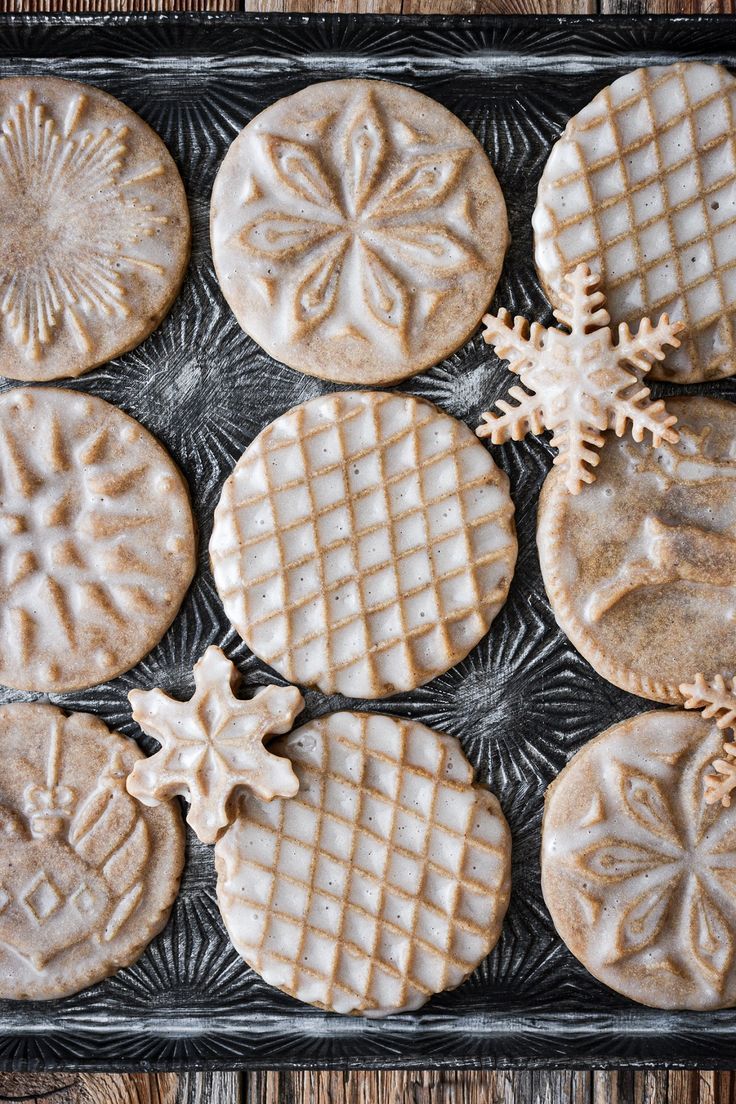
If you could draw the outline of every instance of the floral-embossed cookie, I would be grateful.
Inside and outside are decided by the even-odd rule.
[[[275,358],[306,373],[337,381],[370,384],[394,382],[434,364],[458,348],[475,329],[494,292],[509,239],[505,205],[495,174],[479,142],[459,119],[435,101],[407,87],[383,81],[345,80],[315,84],[270,106],[250,122],[232,144],[212,189],[211,226],[213,257],[221,288],[241,326]]]
[[[176,614],[194,573],[196,545],[195,529],[186,484],[169,455],[141,425],[108,402],[82,393],[51,388],[9,390],[0,397],[0,683],[21,689],[61,692],[97,684],[130,668],[160,640]]]
[[[595,482],[574,498],[565,487],[565,473],[555,468],[547,477],[540,498],[537,539],[544,582],[557,622],[581,653],[603,677],[630,692],[664,702],[683,702],[680,684],[691,681],[694,672],[736,671],[736,460],[733,443],[736,433],[736,406],[723,400],[692,396],[668,400],[668,410],[678,418],[679,441],[652,446],[611,436],[602,452]]]
[[[26,380],[47,380],[78,375],[136,346],[160,323],[178,293],[189,257],[190,227],[186,197],[179,173],[163,142],[136,113],[100,89],[59,78],[33,76],[0,80],[0,183],[3,199],[0,215],[0,370],[4,376]]]
[[[51,999],[74,993],[133,962],[164,925],[177,891],[184,858],[184,832],[179,809],[169,801],[155,809],[144,808],[126,793],[125,778],[143,754],[134,742],[108,730],[101,719],[77,712],[67,716],[55,706],[38,703],[0,706],[0,738],[4,766],[0,776],[0,997],[14,999]]]
[[[736,808],[726,809],[705,803],[704,781],[723,738],[716,726],[700,717],[680,711],[655,711],[634,717],[607,730],[580,750],[548,789],[542,830],[542,889],[559,935],[587,970],[606,985],[640,1003],[662,1008],[715,1009],[736,1004]]]

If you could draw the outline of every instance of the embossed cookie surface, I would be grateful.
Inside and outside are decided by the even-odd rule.
[[[697,671],[732,673],[736,672],[736,435],[736,406],[726,401],[699,397],[681,397],[668,400],[668,410],[678,418],[679,442],[653,448],[609,435],[594,482],[575,498],[566,491],[563,476],[553,469],[543,485],[538,515],[538,548],[545,587],[558,623],[576,647],[602,676],[624,689],[655,700],[681,703],[680,684],[690,682]]]
[[[245,452],[224,487],[216,513],[210,550],[215,581],[227,615],[252,650],[291,681],[369,699],[419,686],[463,658],[487,631],[508,593],[517,549],[507,478],[465,425],[428,403],[401,394],[349,392],[321,397],[293,409],[265,428]]]
[[[653,377],[689,382],[730,375],[736,370],[736,163],[732,134],[736,115],[736,82],[724,67],[697,62],[637,70],[618,78],[570,121],[551,153],[541,178],[534,218],[536,267],[553,305],[558,307],[564,275],[582,261],[599,273],[614,323],[626,322],[631,315],[667,313],[687,325],[681,347],[652,369]]]
[[[497,943],[510,892],[510,834],[498,801],[488,790],[473,783],[473,771],[457,740],[415,723],[376,714],[338,713],[313,722],[270,745],[274,753],[290,758],[301,785],[295,798],[264,803],[249,794],[241,800],[240,816],[215,847],[218,902],[229,934],[238,952],[267,982],[306,1002],[340,1012],[378,1016],[419,1007],[433,994],[459,985]]]
[[[547,791],[542,838],[542,889],[558,933],[575,956],[600,981],[637,1002],[661,1008],[712,1009],[736,1004],[736,810],[704,804],[704,778],[723,739],[716,726],[698,717],[678,711],[649,712],[612,727],[580,750]]]
[[[33,703],[0,706],[4,768],[0,774],[0,997],[14,999],[50,999],[76,992],[134,961],[164,925],[178,887],[184,856],[183,829],[178,807],[170,803],[149,810],[126,794],[125,777],[144,755],[134,742],[109,731],[102,721],[92,715],[76,713],[67,716],[55,706]]]
[[[190,228],[186,197],[176,166],[162,141],[137,114],[101,89],[57,78],[25,77],[0,80],[0,182],[3,198],[0,214],[0,372],[14,379],[47,380],[78,375],[139,344],[160,322],[177,295],[189,256]]]
[[[82,393],[49,388],[11,390],[0,396],[0,684],[36,691],[64,691],[97,684],[130,668],[158,642],[176,614],[195,568],[195,533],[186,484],[168,454],[141,425],[110,404]]]
[[[313,85],[270,106],[249,123],[232,145],[217,176],[212,196],[211,229],[213,256],[221,288],[242,328],[275,358],[301,371],[327,379],[364,384],[393,382],[436,363],[459,347],[476,327],[495,290],[508,241],[505,203],[489,160],[470,130],[443,106],[410,88],[382,81],[344,80]]]

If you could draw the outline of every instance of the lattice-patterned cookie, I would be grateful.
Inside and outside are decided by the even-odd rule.
[[[133,962],[164,925],[177,890],[184,859],[184,832],[177,806],[168,802],[155,809],[144,808],[126,793],[125,778],[143,754],[134,742],[108,730],[99,718],[78,712],[68,716],[52,705],[33,703],[0,706],[4,770],[0,771],[0,997],[15,999],[50,999],[73,993]]]
[[[0,80],[0,186],[3,198],[0,220],[0,371],[13,379],[42,380],[76,376],[139,344],[160,323],[178,292],[189,256],[190,228],[186,195],[176,167],[161,139],[133,111],[100,89],[57,78],[23,77]]]
[[[537,540],[544,583],[557,623],[602,677],[633,693],[664,702],[682,703],[681,684],[692,681],[694,671],[736,671],[736,461],[733,444],[736,433],[736,406],[723,400],[692,396],[668,399],[668,411],[677,417],[678,442],[663,441],[655,448],[608,433],[594,483],[578,496],[568,494],[564,472],[554,468],[544,483],[539,503]]]
[[[49,388],[9,390],[0,397],[0,680],[7,686],[39,691],[64,691],[97,684],[130,668],[158,642],[177,612],[195,569],[195,532],[186,484],[168,454],[140,424],[105,401],[82,393]]]
[[[603,983],[640,1003],[667,1009],[711,1009],[736,1005],[736,811],[705,803],[704,780],[723,737],[716,726],[700,717],[680,711],[647,712],[611,728],[581,749],[547,790],[542,839],[542,889],[559,935],[584,966]]]
[[[278,360],[307,373],[329,379],[362,384],[390,383],[433,365],[458,348],[476,328],[496,286],[509,238],[504,200],[489,160],[471,131],[442,105],[410,88],[382,81],[343,80],[313,85],[275,103],[255,117],[233,142],[215,181],[210,214],[213,257],[221,288],[241,326]]]
[[[235,948],[267,982],[306,1002],[344,1013],[380,1015],[417,1008],[433,994],[459,985],[497,943],[508,902],[510,887],[510,834],[497,800],[488,790],[473,783],[473,771],[457,741],[416,723],[376,714],[338,713],[310,723],[274,743],[273,750],[290,758],[301,784],[296,798],[264,804],[248,794],[241,799],[241,816],[216,844],[217,894],[222,915]]]
[[[541,179],[534,218],[536,266],[553,305],[558,306],[564,275],[583,261],[602,274],[602,284],[614,322],[625,322],[632,313],[656,315],[664,311],[686,323],[682,347],[653,368],[652,376],[688,383],[732,374],[736,367],[736,81],[722,66],[683,62],[668,67],[639,69],[625,75],[600,92],[587,107],[571,119],[551,153]]]
[[[215,580],[228,617],[252,650],[291,681],[371,699],[420,685],[459,661],[483,637],[507,595],[517,550],[508,480],[465,424],[408,395],[373,392],[326,395],[292,409],[267,427],[247,449],[226,483],[216,513],[210,549]]]

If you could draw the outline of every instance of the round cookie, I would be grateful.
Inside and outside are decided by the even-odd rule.
[[[589,972],[609,987],[640,1003],[666,1009],[715,1009],[736,1004],[736,810],[704,804],[704,778],[724,739],[714,724],[682,711],[656,711],[638,715],[605,731],[576,754],[547,791],[542,834],[542,889],[558,934]]]
[[[413,722],[376,714],[337,713],[313,722],[270,744],[271,751],[290,758],[301,785],[295,798],[264,803],[250,794],[241,799],[240,816],[215,845],[218,903],[231,940],[240,954],[267,982],[301,1000],[332,1011],[380,1016],[418,1008],[433,994],[458,986],[492,949],[499,937],[510,894],[510,833],[496,797],[473,781],[474,773],[457,740]]]
[[[228,617],[253,652],[291,681],[365,699],[416,688],[460,661],[485,634],[507,595],[518,551],[508,481],[471,430],[429,403],[398,393],[344,392],[319,397],[292,409],[265,428],[246,450],[224,487],[216,512],[210,549],[214,579]]]
[[[275,358],[303,372],[331,380],[365,385],[392,383],[435,364],[461,346],[478,325],[497,284],[509,238],[504,198],[487,156],[470,130],[442,105],[406,86],[375,80],[343,80],[315,84],[276,102],[251,120],[230,147],[214,184],[211,209],[211,238],[214,263],[222,291],[242,328]]]
[[[733,446],[736,429],[736,406],[723,400],[692,396],[668,399],[668,410],[678,418],[679,441],[652,447],[608,434],[595,482],[575,498],[565,490],[563,473],[554,468],[544,483],[539,503],[537,540],[544,583],[557,623],[602,677],[630,692],[662,702],[683,702],[679,684],[690,682],[697,671],[732,673],[736,670],[736,462]]]
[[[0,214],[0,367],[4,376],[27,381],[77,376],[140,344],[164,318],[179,290],[189,257],[190,227],[187,200],[179,173],[163,142],[137,114],[100,89],[57,77],[31,77],[0,79],[0,183],[4,200]]]
[[[160,640],[177,612],[195,570],[196,535],[186,484],[169,455],[142,426],[108,402],[82,393],[51,388],[14,389],[0,396],[0,683],[20,689],[59,693],[98,684],[130,668]]]
[[[736,112],[736,81],[724,67],[697,62],[681,62],[671,66],[638,69],[615,80],[569,121],[563,134],[553,148],[542,175],[533,220],[537,270],[552,304],[558,308],[564,275],[583,261],[600,274],[610,313],[616,325],[646,313],[655,320],[663,312],[686,323],[681,347],[652,369],[651,377],[689,383],[731,375],[736,369],[736,163],[733,150],[733,131]]]
[[[108,730],[101,720],[89,714],[68,714],[49,704],[10,704],[0,707],[4,768],[0,776],[0,998],[44,1000],[73,994],[136,960],[153,937],[163,928],[178,888],[184,857],[184,832],[177,805],[168,802],[153,809],[142,806],[126,794],[125,777],[144,756],[134,742]]]

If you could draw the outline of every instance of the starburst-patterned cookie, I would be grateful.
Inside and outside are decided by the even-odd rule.
[[[230,806],[241,787],[250,788],[261,800],[295,796],[299,783],[288,759],[269,753],[262,744],[267,735],[287,732],[305,703],[297,687],[265,687],[247,701],[236,698],[233,691],[240,678],[237,669],[219,648],[211,645],[194,668],[195,694],[187,703],[174,700],[159,689],[129,692],[134,718],[144,731],[163,744],[159,753],[137,764],[127,781],[128,792],[146,804],[153,805],[179,794],[191,802],[187,821],[204,843],[214,843],[222,829],[231,821]]]
[[[725,680],[722,675],[717,675],[711,680],[707,680],[703,674],[698,673],[692,684],[682,684],[679,691],[686,697],[685,708],[699,710],[705,719],[713,720],[720,730],[729,729],[736,733],[736,679]],[[736,742],[726,741],[723,745],[724,759],[714,759],[712,763],[715,772],[705,776],[705,799],[708,804],[721,803],[725,809],[731,806],[731,793],[736,787]]]
[[[502,308],[497,316],[485,315],[484,341],[494,346],[498,356],[509,361],[509,369],[520,377],[526,389],[515,385],[508,391],[516,406],[502,399],[495,404],[502,413],[486,412],[476,434],[497,444],[552,430],[551,444],[559,451],[553,462],[565,469],[567,489],[577,495],[584,483],[593,483],[599,458],[597,451],[604,443],[603,431],[612,429],[621,437],[630,422],[633,439],[640,442],[648,431],[656,448],[663,441],[676,442],[675,417],[667,413],[663,400],[652,401],[642,378],[654,362],[664,359],[664,346],[678,347],[682,324],[663,315],[655,327],[646,317],[633,335],[627,324],[620,324],[615,343],[603,293],[598,290],[599,278],[583,263],[566,276],[561,296],[564,305],[553,313],[567,331],[528,322]]]

